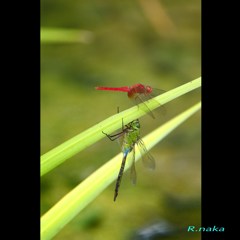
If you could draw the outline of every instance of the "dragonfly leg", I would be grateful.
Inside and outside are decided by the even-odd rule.
[[[121,132],[113,135],[110,135],[102,131],[102,133],[108,137],[111,141],[113,141],[117,139],[123,135],[124,133],[125,132]]]

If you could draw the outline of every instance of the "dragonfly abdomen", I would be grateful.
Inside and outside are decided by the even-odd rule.
[[[121,166],[118,176],[115,188],[114,201],[115,201],[118,195],[118,189],[119,189],[122,177],[125,165],[127,156],[127,154],[124,154],[124,155]]]

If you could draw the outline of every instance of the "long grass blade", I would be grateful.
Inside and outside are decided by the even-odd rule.
[[[41,239],[46,240],[50,239],[54,236],[70,221],[82,210],[90,203],[105,189],[116,179],[119,169],[119,163],[122,158],[122,154],[118,154],[118,155],[104,165],[92,174],[64,197],[54,206],[46,213],[42,216],[41,221]],[[146,148],[149,150],[170,133],[177,127],[195,113],[201,108],[201,101],[199,103],[190,108],[172,119],[155,130],[143,138]],[[136,147],[136,153],[135,157],[136,161],[140,159],[141,155]],[[132,162],[127,160],[126,162],[125,171],[131,167]]]
[[[47,173],[68,159],[81,151],[91,145],[103,138],[104,136],[101,132],[106,130],[109,133],[113,132],[122,127],[122,118],[126,122],[132,121],[146,114],[146,112],[141,110],[140,104],[139,105],[119,113],[112,116],[81,133],[46,153],[41,156],[41,176]],[[201,87],[201,78],[197,78],[197,79],[176,88],[160,95],[151,100],[148,101],[148,109],[153,110],[159,106],[158,102],[162,105],[197,88]]]

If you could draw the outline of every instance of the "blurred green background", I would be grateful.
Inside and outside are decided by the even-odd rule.
[[[201,0],[168,0],[103,1],[99,0],[85,1],[41,0],[41,28],[62,28],[68,30],[74,29],[79,31],[78,41],[68,42],[62,37],[55,36],[58,41],[44,41],[42,33],[41,54],[41,153],[43,154],[67,140],[97,123],[116,113],[118,107],[122,110],[132,107],[132,102],[127,98],[126,93],[95,91],[94,86],[128,86],[139,83],[166,90],[170,90],[201,76]],[[157,166],[155,172],[148,172],[140,162],[136,165],[138,177],[137,185],[133,187],[129,179],[129,172],[125,173],[122,180],[120,191],[117,201],[113,203],[114,182],[104,192],[55,236],[56,240],[71,239],[100,240],[116,239],[201,239],[200,233],[189,233],[184,229],[189,225],[201,226],[201,115],[199,111],[150,151],[156,160]],[[121,151],[117,142],[111,142],[105,138],[65,162],[57,168],[43,176],[41,180],[41,216],[66,194],[112,157]],[[198,102],[201,98],[201,91],[198,89],[166,104],[167,114],[153,119],[147,115],[140,119],[142,137],[161,124]],[[156,223],[165,223],[177,231],[167,231],[158,227],[158,234],[148,227]],[[150,238],[140,238],[139,230],[149,229]]]

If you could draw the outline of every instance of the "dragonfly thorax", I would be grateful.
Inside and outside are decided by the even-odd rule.
[[[140,124],[138,119],[136,120],[135,120],[126,125],[125,134],[123,139],[123,143],[122,148],[123,153],[127,153],[131,152],[134,147],[134,145],[138,142],[140,134]]]
[[[127,125],[126,125],[128,130],[133,131],[141,130],[140,129],[140,123],[138,119],[134,120]]]
[[[142,84],[138,83],[140,84],[136,84],[130,87],[129,86],[128,97],[131,98],[138,96],[136,95],[143,94],[147,94],[151,92],[152,90],[153,89],[149,86],[146,86]]]

